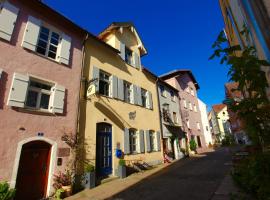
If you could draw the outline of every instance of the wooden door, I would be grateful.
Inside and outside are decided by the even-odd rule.
[[[24,145],[23,144],[18,172],[16,184],[16,195],[15,200],[38,200],[45,197],[47,188],[48,175],[50,160],[50,152],[51,146],[47,143],[40,141],[34,141],[36,142],[31,142]]]

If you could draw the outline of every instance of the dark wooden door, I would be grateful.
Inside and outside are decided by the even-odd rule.
[[[38,200],[46,196],[47,185],[50,160],[50,152],[51,146],[44,142],[40,141],[36,142],[36,141],[24,145],[22,149],[20,161],[17,178],[16,185],[16,200]]]

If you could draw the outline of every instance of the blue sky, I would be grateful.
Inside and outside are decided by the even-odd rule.
[[[127,1],[121,0],[114,1],[110,0],[97,1],[77,0],[73,3],[62,0],[45,0],[44,2],[84,28],[97,35],[112,22],[132,21],[135,25],[148,51],[148,55],[142,58],[143,65],[147,66],[150,70],[159,75],[175,69],[191,69],[201,88],[198,93],[199,97],[209,106],[213,104],[220,103],[224,98],[224,84],[227,80],[227,68],[219,64],[218,60],[207,61],[212,52],[211,46],[218,34],[223,28],[223,21],[219,7],[218,0],[168,0],[164,1],[148,0]]]

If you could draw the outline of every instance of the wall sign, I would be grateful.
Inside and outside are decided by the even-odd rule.
[[[58,157],[66,157],[70,156],[70,148],[58,148]]]
[[[136,111],[132,112],[129,112],[129,118],[130,120],[134,120],[136,117]]]

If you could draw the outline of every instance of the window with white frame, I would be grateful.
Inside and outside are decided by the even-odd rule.
[[[138,151],[138,139],[137,134],[135,129],[129,129],[129,137],[130,153],[137,153]]]
[[[201,123],[197,122],[197,129],[200,130],[201,128],[200,129],[200,124]]]
[[[131,103],[131,97],[132,91],[131,84],[128,82],[124,81],[124,101],[128,103]]]
[[[155,136],[155,132],[151,130],[149,132],[150,146],[150,151],[155,151],[155,144],[156,146],[155,142],[156,140]]]
[[[147,91],[145,89],[141,88],[141,92],[142,104],[143,107],[146,107],[147,103]]]
[[[45,56],[51,58],[55,60],[56,58],[60,36],[59,34],[53,31],[46,27],[42,26],[41,26],[37,45],[36,52]]]
[[[163,97],[166,97],[166,91],[164,86],[162,85],[160,85],[160,92]]]
[[[195,104],[194,105],[194,111],[197,112],[197,108]]]
[[[105,96],[109,96],[110,92],[110,75],[103,71],[100,71],[99,76],[99,92],[100,94]]]
[[[130,64],[131,65],[133,61],[132,58],[133,60],[133,54],[131,50],[129,48],[125,47],[125,59],[126,63]]]
[[[193,110],[192,105],[191,101],[190,103],[189,101],[189,109],[192,110]]]
[[[194,96],[194,89],[192,88],[190,88],[191,94],[192,95]]]
[[[26,106],[33,109],[44,110],[48,110],[49,108],[50,98],[52,93],[51,91],[52,85],[49,85],[35,80],[31,80],[30,78],[30,83],[28,89],[28,91],[26,101]]]

